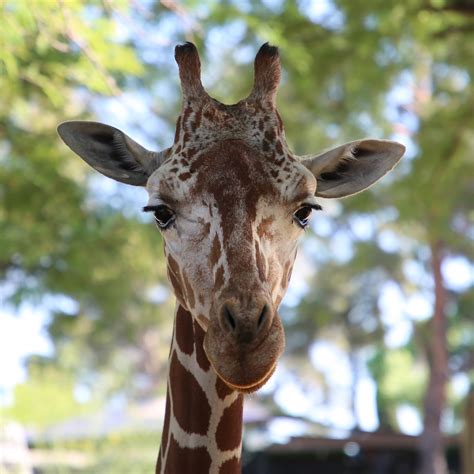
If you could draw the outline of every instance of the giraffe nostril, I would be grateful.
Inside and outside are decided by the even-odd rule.
[[[226,305],[224,308],[224,313],[225,319],[229,326],[232,330],[233,332],[236,328],[236,323],[234,318],[230,310]]]
[[[258,298],[255,297],[247,301],[237,300],[236,298],[230,299],[222,304],[218,317],[220,327],[223,335],[234,344],[245,344],[258,343],[267,333],[272,321],[272,311],[268,299]]]
[[[267,304],[265,304],[261,312],[257,322],[257,329],[259,329],[263,323],[266,317],[268,311],[268,307]]]

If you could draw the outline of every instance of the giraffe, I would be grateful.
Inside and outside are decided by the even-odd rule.
[[[143,211],[152,213],[163,238],[168,277],[177,299],[169,362],[165,416],[161,442],[155,473],[238,473],[241,469],[243,395],[260,389],[271,376],[284,349],[284,334],[278,308],[289,282],[296,253],[297,241],[307,226],[312,212],[323,209],[316,198],[340,198],[360,192],[377,181],[397,164],[404,152],[404,146],[394,141],[370,139],[357,140],[318,154],[298,156],[291,152],[286,142],[283,123],[276,108],[276,97],[281,71],[278,49],[265,43],[257,53],[254,64],[254,86],[248,97],[234,105],[224,105],[208,95],[201,82],[199,54],[192,42],[176,46],[175,57],[178,64],[183,98],[182,110],[177,120],[174,142],[170,148],[157,152],[148,151],[117,128],[97,122],[71,121],[59,124],[58,133],[67,145],[97,171],[117,181],[146,188],[149,199]]]

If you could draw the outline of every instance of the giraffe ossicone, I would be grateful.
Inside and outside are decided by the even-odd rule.
[[[277,309],[287,288],[295,258],[297,241],[307,224],[312,210],[320,209],[317,197],[336,198],[355,194],[373,184],[396,165],[404,153],[404,145],[388,140],[364,139],[351,142],[322,153],[300,157],[290,151],[286,142],[283,124],[276,108],[276,95],[280,77],[280,62],[277,48],[264,44],[255,57],[254,87],[248,97],[234,105],[224,105],[211,97],[201,84],[199,55],[193,44],[187,43],[175,48],[183,96],[183,107],[177,122],[174,142],[170,148],[157,152],[147,150],[116,128],[96,122],[71,121],[60,124],[57,131],[68,146],[99,172],[120,182],[146,187],[149,197],[145,210],[153,213],[163,237],[169,278],[177,299],[177,308],[170,356],[166,415],[156,473],[239,473],[242,429],[242,394],[257,390],[270,378],[284,349],[284,333]]]

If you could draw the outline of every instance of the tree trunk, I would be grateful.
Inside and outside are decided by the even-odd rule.
[[[445,310],[446,298],[446,291],[444,287],[441,271],[443,256],[440,242],[431,244],[431,253],[435,292],[435,304],[434,313],[431,323],[428,353],[429,376],[424,403],[424,427],[422,435],[420,450],[421,460],[421,474],[447,474],[447,468],[444,443],[441,428],[441,420],[445,403],[445,392],[448,375],[448,362],[446,332],[447,326]]]

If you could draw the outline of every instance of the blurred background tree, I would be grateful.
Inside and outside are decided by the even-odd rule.
[[[299,155],[368,135],[397,139],[408,145],[407,155],[395,173],[366,193],[347,200],[325,203],[326,216],[318,215],[303,242],[290,293],[282,309],[288,344],[280,369],[261,397],[274,410],[345,429],[422,430],[422,474],[446,474],[442,434],[462,429],[461,403],[474,379],[473,256],[474,94],[473,90],[474,8],[459,0],[429,0],[366,2],[360,0],[290,1],[155,2],[19,0],[3,2],[0,59],[0,287],[5,312],[20,312],[22,305],[33,305],[44,317],[54,351],[46,357],[30,357],[27,379],[15,388],[5,413],[23,423],[42,426],[124,397],[128,400],[145,400],[163,392],[173,301],[167,289],[159,233],[138,212],[146,193],[95,176],[59,142],[54,128],[66,119],[98,119],[119,127],[152,149],[170,146],[180,98],[171,48],[180,41],[193,40],[202,51],[204,83],[218,99],[230,104],[247,95],[251,84],[251,60],[264,40],[280,46],[284,71],[278,100],[290,145]],[[367,408],[361,406],[367,386],[375,387],[375,422],[367,422]],[[346,381],[342,385],[327,366],[327,354],[336,354]],[[57,399],[57,411],[35,412],[34,401],[41,397]],[[290,401],[298,395],[306,398],[299,413]],[[342,417],[327,415],[336,407],[345,411]],[[55,396],[53,386],[61,381],[64,390]],[[414,418],[411,428],[404,420]]]
[[[26,301],[42,305],[48,298],[51,315],[48,330],[55,343],[55,355],[51,362],[80,373],[109,365],[120,351],[127,351],[127,367],[122,367],[122,389],[127,375],[145,371],[153,381],[164,369],[159,336],[155,335],[161,312],[152,301],[164,281],[162,260],[152,261],[149,257],[160,244],[159,237],[134,211],[125,215],[118,209],[124,209],[129,198],[113,188],[101,196],[102,182],[95,182],[81,162],[72,159],[57,138],[55,129],[59,121],[73,117],[91,118],[94,114],[92,103],[103,96],[119,96],[132,87],[138,87],[146,81],[146,68],[130,41],[117,39],[116,22],[110,9],[98,2],[87,6],[81,1],[62,3],[40,1],[36,2],[11,2],[3,5],[2,58],[0,122],[2,202],[0,228],[0,268],[6,302],[16,305]],[[126,10],[125,4],[115,7],[119,13]]]

